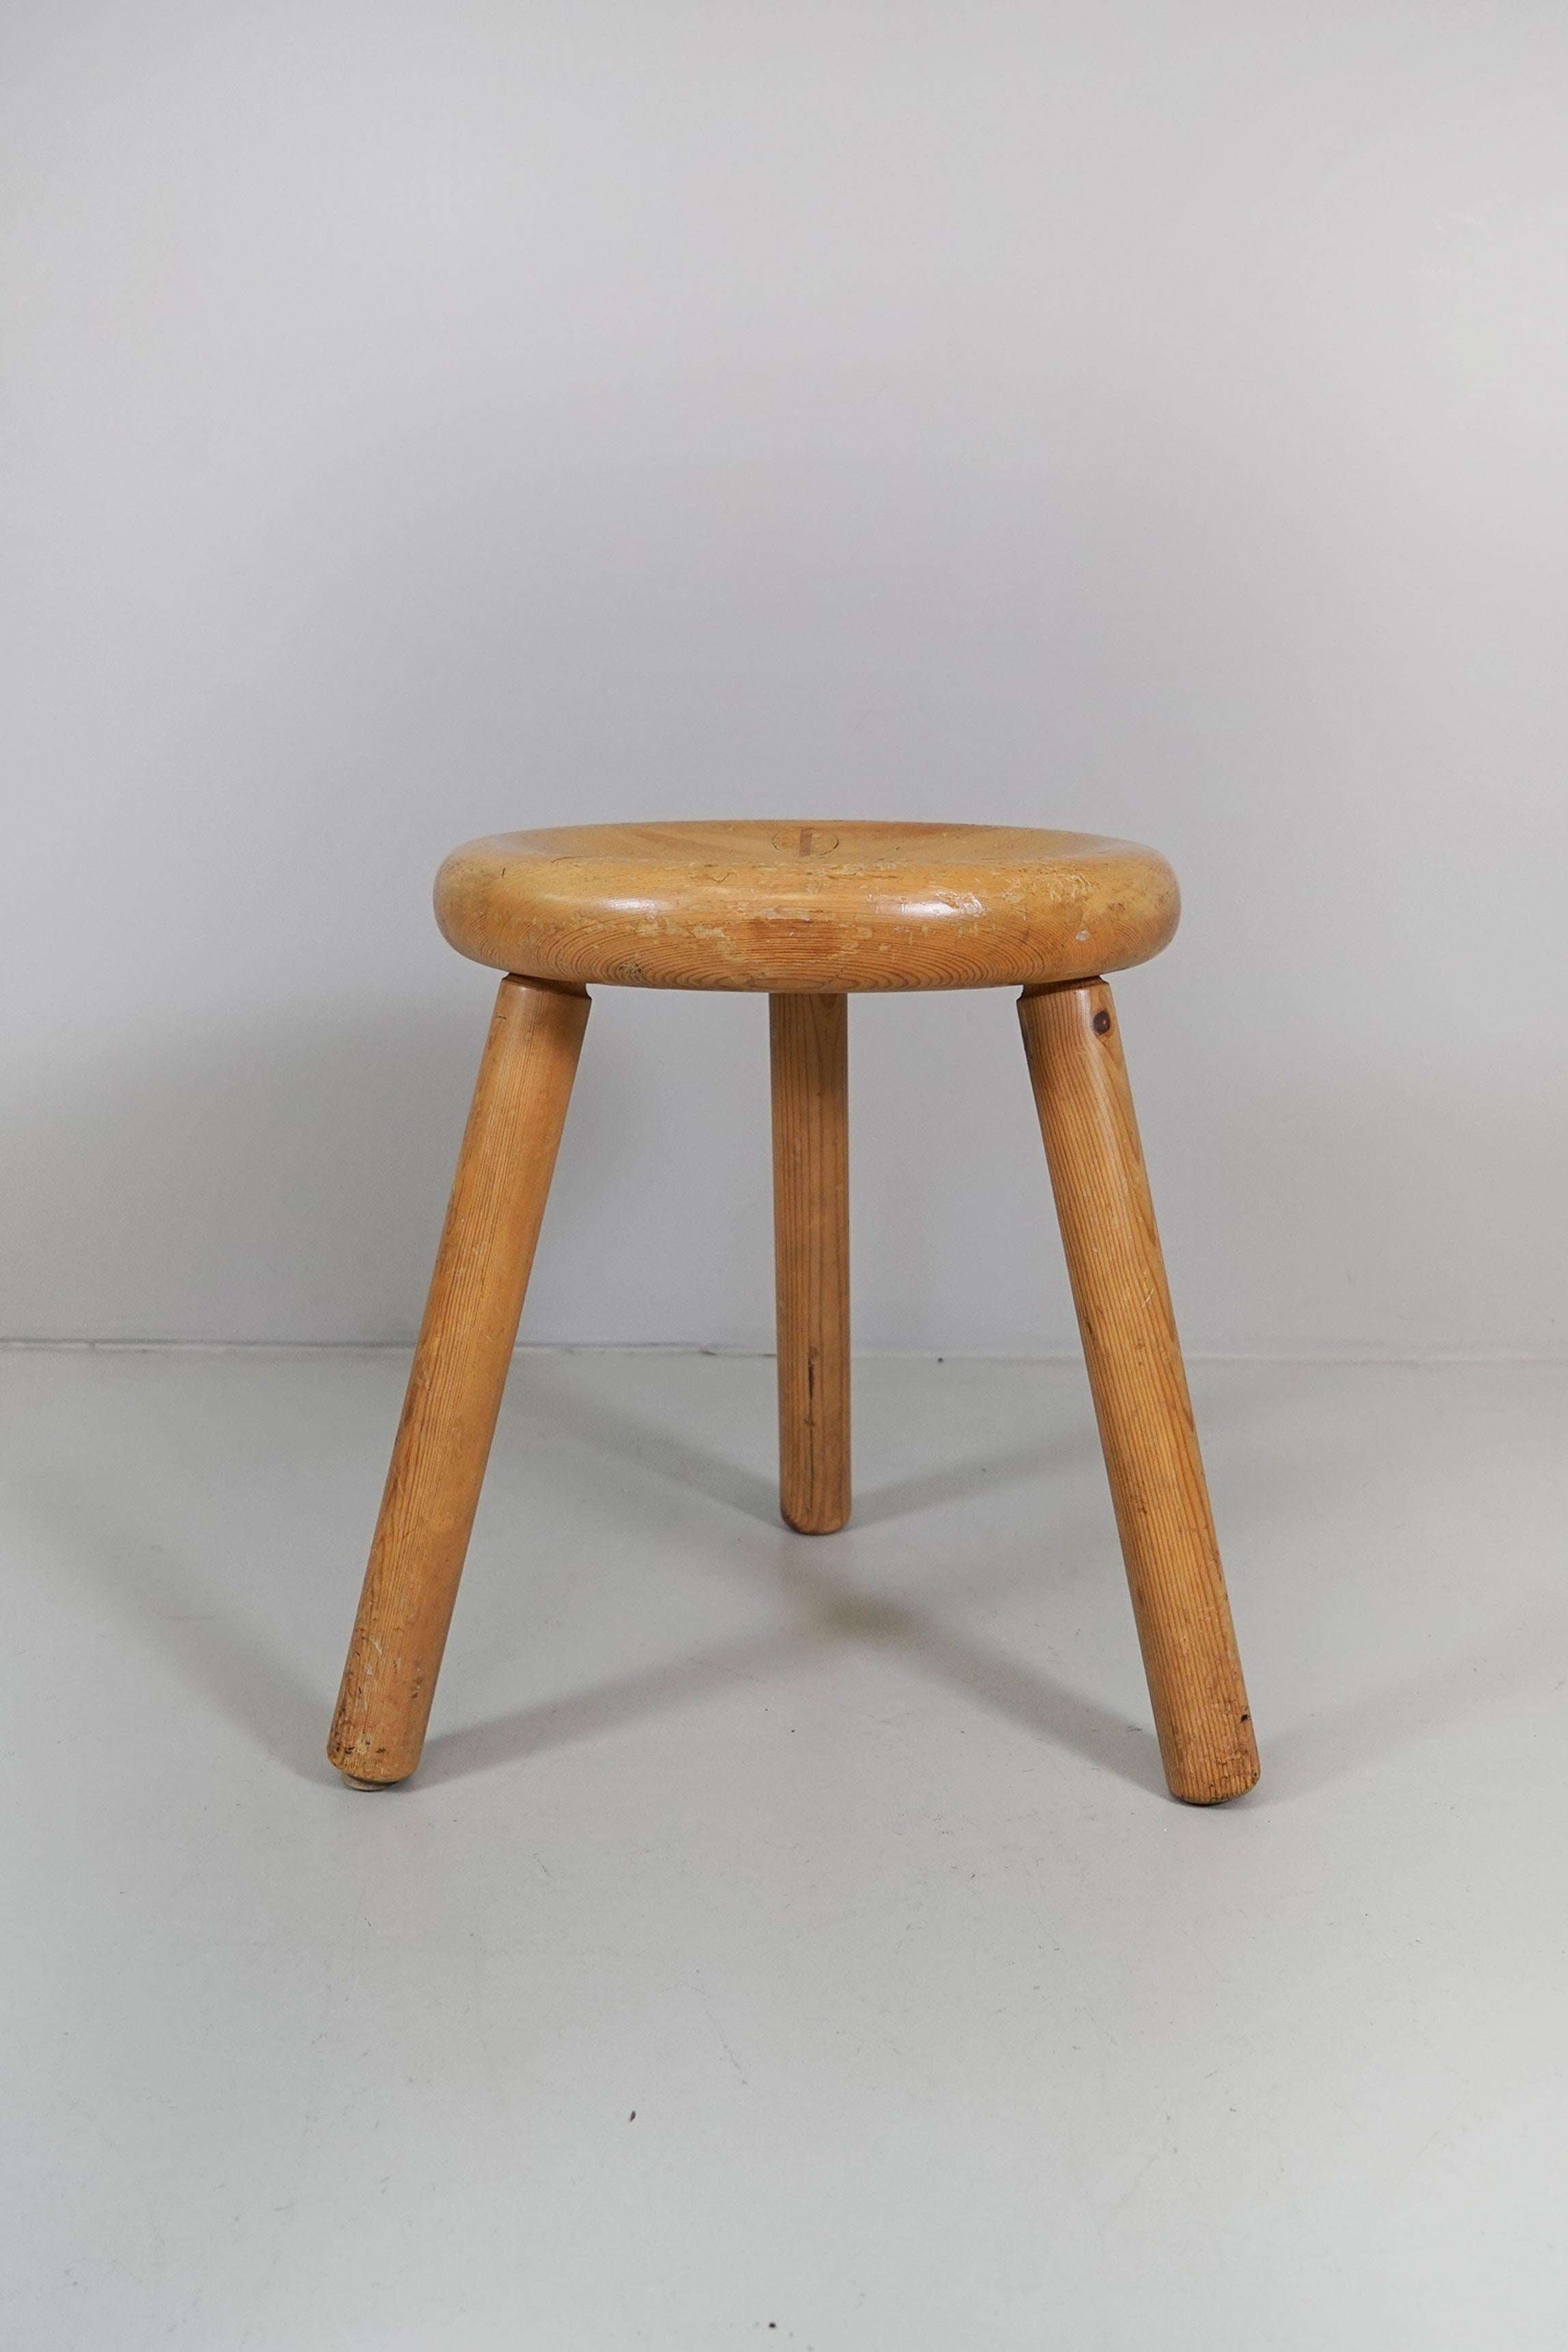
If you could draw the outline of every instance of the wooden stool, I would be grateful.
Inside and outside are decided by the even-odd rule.
[[[328,1754],[354,1787],[390,1786],[417,1766],[589,1011],[587,983],[766,992],[770,995],[781,1508],[789,1526],[808,1535],[838,1529],[850,1516],[846,998],[852,991],[1022,986],[1019,1013],[1166,1777],[1177,1798],[1209,1804],[1243,1793],[1259,1777],[1257,1753],[1110,990],[1101,975],[1154,957],[1175,932],[1179,898],[1171,868],[1153,851],[1091,835],[969,825],[744,822],[574,828],[492,836],[455,851],[436,879],[436,918],[454,948],[504,972],[464,1139],[345,1671]]]

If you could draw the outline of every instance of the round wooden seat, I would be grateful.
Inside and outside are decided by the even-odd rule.
[[[1175,931],[1180,906],[1175,876],[1161,856],[1139,845],[1082,834],[980,825],[792,820],[589,826],[506,834],[470,842],[445,860],[435,883],[436,915],[447,941],[469,958],[500,970],[563,982],[794,992],[965,988],[1057,983],[1134,966],[1158,953]]]

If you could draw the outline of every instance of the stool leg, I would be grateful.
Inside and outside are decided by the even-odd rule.
[[[774,994],[770,999],[770,1026],[781,1512],[788,1524],[804,1534],[830,1533],[845,1525],[851,1507],[847,1044],[847,1003],[844,994]]]
[[[587,992],[508,976],[502,980],[470,1110],[379,1517],[328,1750],[329,1758],[356,1786],[382,1786],[405,1779],[417,1766],[589,1013]]]
[[[1259,1761],[1111,992],[1102,979],[1023,992],[1019,1013],[1165,1769],[1173,1794],[1191,1803],[1216,1803],[1247,1791],[1259,1778]]]

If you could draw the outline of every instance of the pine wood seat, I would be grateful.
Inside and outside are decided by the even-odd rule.
[[[782,821],[570,828],[497,835],[455,851],[436,880],[436,913],[447,940],[467,956],[502,971],[362,1591],[328,1752],[353,1787],[384,1788],[407,1778],[417,1766],[595,985],[753,991],[769,996],[781,1515],[803,1537],[833,1532],[851,1517],[847,999],[857,991],[1014,987],[1166,1774],[1178,1798],[1207,1805],[1242,1794],[1258,1778],[1258,1758],[1111,992],[1103,975],[1156,955],[1178,919],[1176,877],[1156,852],[1092,835],[983,826]]]
[[[1040,984],[1133,966],[1157,953],[1176,929],[1179,905],[1175,876],[1162,856],[1133,844],[1071,833],[967,824],[751,821],[568,828],[497,835],[467,844],[445,860],[436,882],[436,919],[452,946],[490,967],[570,982],[778,992],[896,990]]]

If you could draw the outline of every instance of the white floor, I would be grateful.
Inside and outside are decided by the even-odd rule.
[[[350,1794],[319,1753],[404,1370],[375,1353],[13,1353],[3,1356],[6,1900],[0,2341],[20,2352],[706,2352],[773,2343],[829,2352],[1186,2352],[1186,2347],[1549,2347],[1568,2342],[1568,1367],[1196,1367],[1195,1383],[1266,1766],[1263,1788],[1238,1807],[1190,1811],[1164,1798],[1082,1373],[1073,1365],[867,1360],[857,1370],[858,1523],[839,1538],[793,1538],[773,1517],[769,1363],[696,1355],[525,1355],[517,1360],[422,1775],[400,1792]]]

